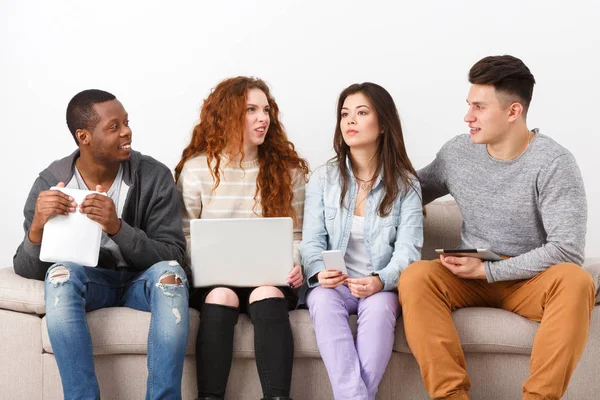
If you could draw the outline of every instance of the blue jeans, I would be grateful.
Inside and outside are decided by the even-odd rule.
[[[94,369],[92,344],[85,313],[102,308],[121,306],[151,312],[151,321],[148,336],[148,374],[146,399],[181,399],[182,372],[189,331],[188,280],[182,268],[174,261],[162,261],[141,272],[129,272],[86,267],[70,262],[53,264],[47,272],[45,282],[45,296],[47,327],[50,340],[60,373],[65,400],[78,399],[100,399],[100,392]],[[168,276],[175,283],[159,283]]]

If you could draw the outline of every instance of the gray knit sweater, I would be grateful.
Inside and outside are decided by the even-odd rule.
[[[577,164],[572,154],[549,137],[537,133],[524,154],[513,160],[502,161],[492,158],[484,145],[471,143],[469,135],[459,135],[445,144],[432,163],[418,172],[425,204],[446,194],[452,195],[457,202],[463,217],[461,240],[461,248],[487,248],[499,254],[513,257],[503,261],[485,263],[486,278],[490,282],[531,278],[551,266],[563,262],[571,262],[581,265],[584,259],[587,213],[586,195],[582,178]]]

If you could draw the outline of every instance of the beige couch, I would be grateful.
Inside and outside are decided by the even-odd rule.
[[[23,279],[15,275],[12,268],[3,268],[0,272],[0,399],[62,399],[62,389],[58,371],[46,331],[42,282]],[[466,355],[472,383],[471,398],[484,400],[501,399],[513,400],[520,398],[521,385],[528,373],[530,352],[538,324],[508,312],[495,309],[472,308],[456,311],[454,317]],[[146,377],[146,345],[150,314],[125,308],[108,308],[89,313],[88,319],[94,347],[95,365],[103,399],[116,400],[144,399]],[[292,385],[292,397],[297,400],[308,399],[332,399],[332,394],[326,371],[320,358],[311,321],[306,310],[290,312],[295,344],[295,360]],[[402,399],[415,400],[428,398],[420,378],[418,367],[406,343],[401,318],[397,325],[394,351],[386,373],[380,386],[378,399]],[[236,327],[233,364],[228,387],[228,399],[260,399],[261,392],[254,360],[252,326],[247,317],[242,314]],[[564,398],[571,400],[590,400],[600,398],[600,381],[594,372],[600,370],[600,307],[595,307],[592,317],[589,341]],[[457,245],[460,225],[460,214],[454,202],[435,202],[427,207],[424,258],[435,258],[433,248]],[[198,327],[198,312],[191,310],[191,327],[183,380],[183,399],[194,399],[196,392],[194,356],[194,343]],[[600,260],[588,260],[585,265],[592,273],[598,288]]]

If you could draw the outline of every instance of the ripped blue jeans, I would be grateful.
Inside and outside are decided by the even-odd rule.
[[[141,272],[130,272],[86,267],[70,262],[53,264],[47,272],[45,282],[46,319],[49,337],[60,373],[65,400],[78,399],[100,399],[100,392],[94,369],[92,343],[85,313],[107,307],[128,307],[142,311],[151,312],[151,321],[148,336],[148,374],[146,399],[181,399],[181,385],[183,365],[189,330],[188,281],[182,268],[174,261],[162,261]]]

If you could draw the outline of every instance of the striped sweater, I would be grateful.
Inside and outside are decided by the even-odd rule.
[[[220,185],[213,191],[214,182],[206,155],[202,154],[186,161],[182,169],[177,185],[182,195],[184,206],[182,220],[183,229],[187,242],[187,251],[188,263],[190,259],[190,220],[198,218],[249,218],[262,216],[260,200],[260,194],[254,199],[256,191],[256,182],[259,171],[258,159],[241,163],[229,160],[221,155]],[[302,221],[304,208],[305,188],[304,175],[300,172],[292,174],[294,195],[293,205],[296,212],[298,222],[294,227],[294,263],[300,265],[299,245],[302,239]]]

